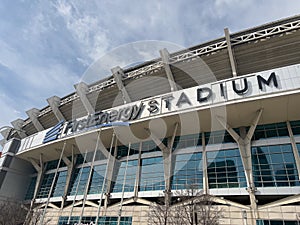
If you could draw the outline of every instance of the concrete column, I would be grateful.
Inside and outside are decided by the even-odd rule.
[[[22,129],[23,123],[24,125],[24,120],[20,119],[17,119],[11,122],[11,124],[12,124],[14,128],[17,132],[20,137],[20,138],[24,138],[28,136],[27,135],[25,131],[25,130]]]
[[[74,144],[72,147],[72,156],[71,161],[65,156],[62,158],[64,162],[67,166],[67,171],[66,184],[64,190],[63,200],[61,205],[61,209],[63,209],[65,202],[67,198],[69,188],[72,176],[75,166],[76,162],[76,158],[74,154]]]
[[[60,103],[61,99],[60,98],[56,96],[53,96],[49,98],[48,97],[47,101],[58,121],[65,120],[66,120],[62,113],[61,112],[59,108]]]
[[[202,164],[203,172],[203,190],[204,194],[209,194],[209,188],[208,179],[207,168],[207,164],[206,147],[205,138],[205,134],[203,131],[201,135],[202,141],[202,162],[203,166]]]
[[[236,77],[237,75],[237,69],[236,62],[232,48],[231,43],[229,29],[227,28],[225,28],[224,31],[227,44],[227,47],[230,63],[233,77]]]
[[[130,96],[129,95],[123,83],[123,78],[124,80],[125,75],[122,69],[118,66],[111,69],[113,76],[120,91],[121,92],[124,103],[128,103],[131,102]]]
[[[134,198],[137,198],[138,196],[139,187],[141,175],[141,167],[142,169],[141,165],[142,161],[141,157],[142,153],[142,142],[140,142],[139,149],[138,165],[138,167],[136,173],[136,177],[134,191]]]
[[[241,136],[236,133],[223,118],[217,117],[217,118],[220,123],[228,132],[238,144],[241,157],[243,164],[244,169],[247,182],[247,192],[248,190],[251,206],[251,215],[252,213],[251,223],[252,225],[256,225],[256,220],[258,217],[257,211],[257,207],[255,193],[255,187],[253,177],[252,169],[251,148],[251,140],[253,136],[255,130],[263,111],[261,108],[257,113],[255,118],[252,123],[248,132],[247,134],[244,128],[241,129]]]
[[[74,85],[76,92],[77,93],[85,108],[88,114],[92,114],[95,113],[95,109],[94,108],[91,104],[88,98],[87,97],[88,91],[89,89],[87,84],[83,82],[81,82],[79,83]]]
[[[178,90],[176,85],[172,71],[171,71],[169,59],[170,57],[168,50],[166,48],[159,50],[162,59],[165,71],[168,78],[168,79],[170,86],[172,92]]]
[[[178,126],[178,123],[176,123],[174,129],[172,137],[168,140],[170,140],[170,144],[168,144],[168,147],[163,144],[159,138],[148,129],[145,129],[155,143],[161,150],[163,155],[164,163],[164,168],[165,188],[165,192],[164,190],[165,196],[165,203],[167,206],[170,202],[171,194],[171,187],[172,165],[172,149],[177,130]]]
[[[40,123],[38,119],[38,114],[39,116],[40,112],[38,109],[34,108],[31,109],[27,111],[26,112],[28,116],[31,120],[33,124],[37,131],[43,131],[44,129],[44,128],[41,123]]]
[[[33,204],[37,196],[41,183],[42,180],[44,175],[45,170],[44,165],[43,158],[42,154],[40,154],[40,158],[39,162],[31,158],[29,158],[29,160],[35,169],[38,173],[37,177],[36,182],[35,188],[33,196],[32,203]]]

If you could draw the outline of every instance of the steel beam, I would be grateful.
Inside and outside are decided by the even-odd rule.
[[[89,91],[88,85],[86,83],[82,82],[79,83],[74,85],[75,91],[76,89],[77,95],[78,95],[86,110],[88,114],[92,114],[95,113],[95,109],[94,108],[91,104],[87,96],[87,94]]]
[[[178,90],[174,78],[170,65],[170,55],[167,49],[165,47],[163,50],[162,48],[159,52],[162,59],[163,65],[164,68],[169,82],[170,86],[172,92]]]
[[[232,74],[234,78],[235,77],[237,76],[237,69],[236,62],[232,48],[231,43],[230,35],[229,30],[230,29],[226,28],[224,30],[226,42],[227,44],[227,48],[230,62]]]
[[[121,92],[124,103],[130,103],[131,101],[131,99],[123,83],[123,79],[127,76],[123,73],[125,72],[118,66],[111,69],[113,76],[120,92]]]
[[[61,99],[60,98],[56,96],[53,96],[49,98],[48,97],[47,101],[54,114],[58,121],[65,120],[66,120],[62,113],[61,112],[59,108],[60,103]]]
[[[266,204],[258,207],[259,210],[274,207],[285,205],[287,204],[298,203],[300,202],[300,194],[296,194],[298,195],[289,196],[285,198],[269,203]]]
[[[40,112],[38,109],[34,108],[31,109],[27,111],[26,112],[26,113],[32,122],[32,123],[38,132],[39,131],[43,131],[44,129],[44,128],[38,119],[38,114],[39,116]]]

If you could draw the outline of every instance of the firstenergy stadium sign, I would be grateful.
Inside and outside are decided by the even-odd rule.
[[[300,87],[300,74],[298,73],[294,80],[289,84],[287,83],[286,72],[285,73],[287,67],[274,70],[262,72],[258,74],[243,76],[239,77],[194,87],[157,96],[143,100],[112,108],[112,109],[102,111],[91,114],[85,117],[66,122],[63,126],[47,132],[46,136],[44,139],[43,143],[49,142],[59,138],[61,138],[101,126],[105,126],[118,121],[134,121],[145,118],[150,118],[153,116],[161,115],[195,108],[208,107],[215,105],[262,95],[265,95],[276,92],[292,89],[293,85],[292,83],[297,79]],[[47,137],[48,133],[52,134],[51,138]],[[300,72],[300,67],[295,68]],[[285,80],[284,84],[280,79]]]

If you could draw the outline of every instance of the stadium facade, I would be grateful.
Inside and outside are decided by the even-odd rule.
[[[225,28],[225,37],[170,54],[165,48],[160,51],[161,57],[124,70],[119,67],[112,68],[112,75],[105,79],[89,85],[82,82],[75,85],[75,92],[62,98],[55,96],[47,99],[48,105],[40,110],[35,108],[27,111],[27,120],[18,119],[12,122],[13,128],[2,129],[2,155],[0,161],[0,198],[12,197],[23,201],[29,206],[39,208],[43,213],[43,221],[51,219],[50,224],[148,224],[149,206],[160,199],[166,199],[170,202],[176,201],[176,191],[184,189],[189,185],[195,186],[204,193],[210,194],[215,204],[222,209],[221,224],[299,224],[300,210],[300,157],[300,15],[232,34]]]

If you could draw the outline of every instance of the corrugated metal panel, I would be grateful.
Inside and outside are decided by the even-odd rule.
[[[170,87],[169,82],[164,71],[165,70],[161,70],[157,72],[139,79],[134,79],[126,80],[126,88],[130,97],[132,101],[136,101],[142,99],[154,96],[165,93],[170,92]]]
[[[223,50],[212,54],[200,57],[188,62],[183,62],[177,63],[172,65],[172,69],[176,83],[183,88],[187,88],[201,84],[203,84],[231,77],[231,72],[229,60],[227,50]]]
[[[23,128],[26,132],[27,135],[31,135],[37,132],[37,131],[33,124],[32,123],[31,121],[30,123],[29,123],[25,126]]]
[[[107,109],[123,104],[123,100],[121,94],[119,94],[119,91],[115,84],[114,86],[111,87],[96,93],[96,94],[94,97],[96,101],[96,108],[95,106],[96,111],[99,111]]]
[[[49,128],[57,124],[58,123],[58,119],[57,119],[52,111],[48,113],[38,118],[38,119],[42,125],[45,129]]]
[[[66,120],[72,120],[72,119],[81,117],[87,115],[87,113],[80,99],[77,99],[74,101],[59,107]]]
[[[238,74],[243,75],[271,69],[291,65],[296,64],[300,62],[300,32],[298,31],[286,35],[274,36],[274,37],[256,42],[246,43],[246,44],[234,46],[235,58],[236,56]]]

